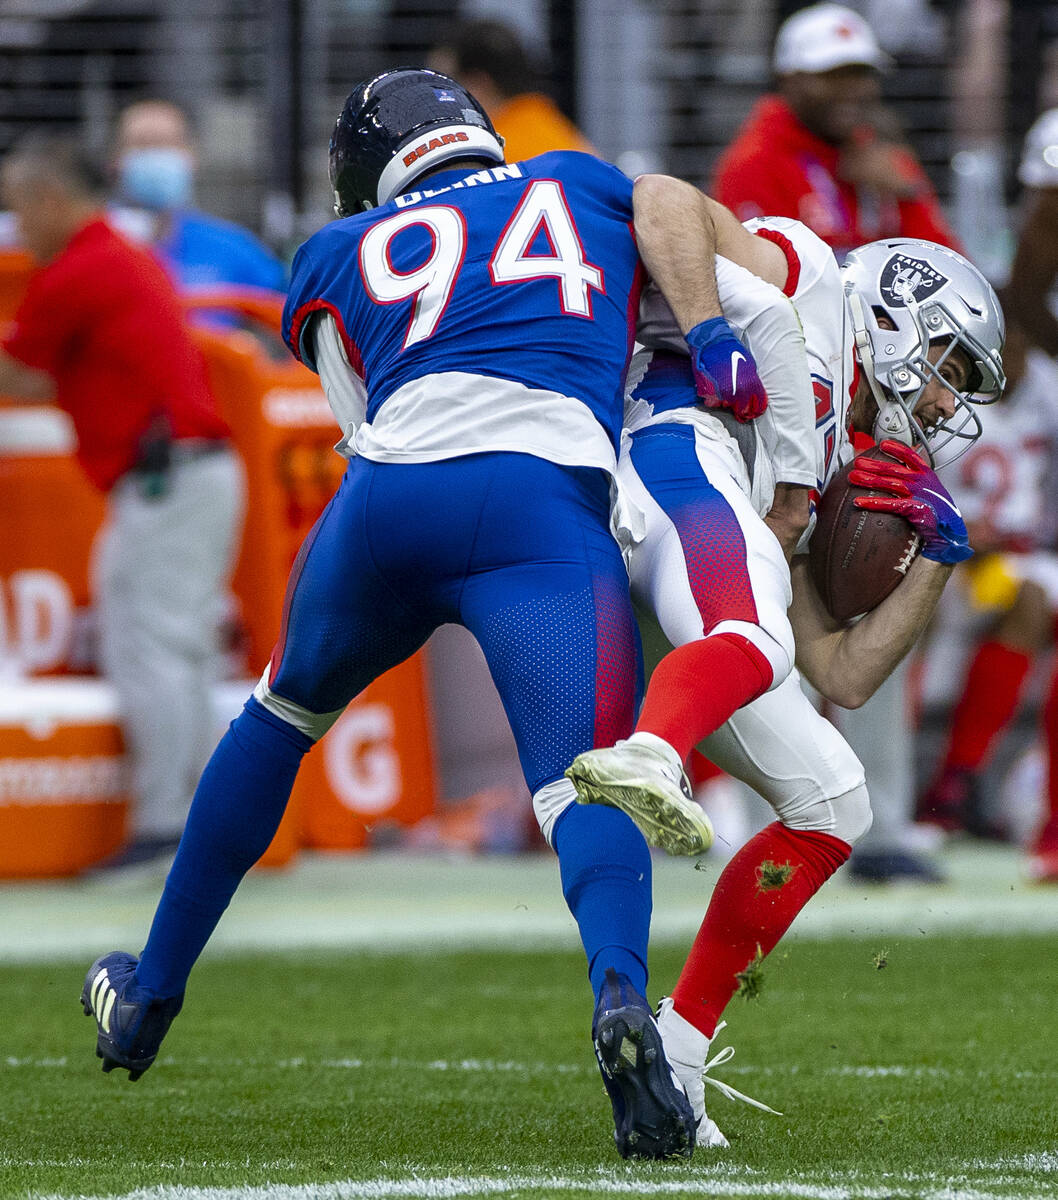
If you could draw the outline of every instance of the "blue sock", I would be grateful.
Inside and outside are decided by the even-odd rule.
[[[627,976],[638,992],[645,996],[647,981],[647,951],[652,902],[651,855],[642,834],[627,815],[616,809],[602,806],[573,804],[558,818],[551,838],[559,858],[563,895],[577,923],[589,965],[589,978],[596,998],[600,993],[608,966]]]
[[[273,714],[251,697],[239,717],[231,723],[201,776],[175,860],[170,871],[136,973],[136,984],[155,997],[165,998],[183,992],[188,975],[246,872],[268,848],[284,812],[303,756],[314,742]]]

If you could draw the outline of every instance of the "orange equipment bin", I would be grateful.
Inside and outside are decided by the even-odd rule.
[[[337,487],[346,463],[332,448],[339,435],[317,377],[292,359],[279,338],[282,303],[273,294],[250,291],[187,297],[191,314],[222,310],[245,318],[255,331],[195,325],[214,390],[246,467],[248,493],[246,524],[232,585],[240,612],[246,670],[255,677],[266,665],[278,632],[286,579],[301,542]],[[37,676],[92,670],[89,570],[92,541],[103,518],[104,501],[83,476],[72,455],[72,430],[64,414],[49,406],[16,406],[0,398],[0,671]],[[287,814],[263,862],[276,865],[289,861],[301,844],[353,849],[366,843],[369,825],[380,819],[411,823],[434,810],[436,789],[423,664],[418,655],[365,690],[306,761]],[[14,862],[0,854],[0,874],[50,874],[69,873],[100,859],[121,842],[125,797],[90,803],[77,799],[81,845],[74,854],[53,815],[30,836],[25,805],[5,803],[0,791],[0,847],[35,843],[36,859]],[[42,749],[10,709],[11,722],[0,730],[0,756],[83,757],[78,734],[69,733],[63,717]],[[26,256],[0,252],[0,321],[13,315],[29,269]],[[117,728],[112,722],[92,733],[93,756],[120,753]],[[103,687],[97,680],[68,680],[66,687]]]
[[[64,673],[89,669],[89,572],[92,541],[103,517],[103,498],[90,484],[73,457],[75,438],[70,418],[53,406],[18,403],[0,398],[0,665],[24,675]],[[24,251],[0,248],[0,326],[13,318],[33,265]]]
[[[436,789],[423,660],[419,654],[393,669],[365,690],[307,757],[295,785],[294,796],[300,807],[304,845],[324,849],[355,848],[367,844],[372,826],[378,822],[412,824],[434,810]]]
[[[6,681],[0,691],[0,878],[72,875],[119,849],[124,839],[128,800],[122,738],[112,691],[100,680],[60,680]]]
[[[278,636],[286,579],[300,545],[337,488],[345,468],[345,460],[332,449],[340,434],[317,376],[294,360],[280,339],[281,302],[271,293],[245,289],[192,296],[186,300],[191,314],[221,311],[246,317],[260,333],[196,326],[197,339],[206,359],[212,388],[225,419],[229,422],[247,473],[248,504],[242,545],[233,580],[247,642],[247,658],[252,674],[263,669]]]

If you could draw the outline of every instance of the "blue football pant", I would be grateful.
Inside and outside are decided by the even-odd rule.
[[[160,997],[182,991],[188,973],[244,874],[268,844],[285,808],[301,756],[311,745],[311,715],[338,712],[372,680],[413,653],[442,622],[462,622],[480,642],[509,719],[530,791],[559,778],[578,752],[625,737],[632,728],[637,645],[623,562],[609,530],[609,480],[598,470],[562,467],[527,455],[492,453],[435,463],[402,465],[353,460],[337,493],[304,544],[290,576],[279,643],[273,656],[268,689],[284,703],[282,715],[252,700],[219,745],[204,774],[137,975],[139,984]],[[596,991],[608,964],[625,971],[643,992],[650,907],[650,859],[643,838],[623,813],[571,808],[556,825],[555,838],[567,900],[579,926]],[[304,728],[286,718],[291,705],[305,716]]]
[[[457,623],[469,628],[481,645],[513,731],[530,792],[558,777],[583,748],[612,743],[632,725],[637,644],[624,566],[609,527],[609,480],[601,470],[563,467],[528,455],[490,453],[433,463],[402,465],[353,460],[333,500],[305,542],[289,581],[280,636],[269,677],[269,690],[311,714],[337,713],[371,681],[415,652],[439,624]]]

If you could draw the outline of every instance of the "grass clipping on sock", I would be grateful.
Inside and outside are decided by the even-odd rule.
[[[793,876],[797,866],[788,862],[780,864],[769,860],[764,860],[756,870],[758,891],[763,892],[776,890],[786,885]]]
[[[735,977],[738,983],[736,995],[747,1001],[758,999],[763,988],[764,976],[762,966],[764,955],[758,942],[755,954],[744,970],[736,973]]]

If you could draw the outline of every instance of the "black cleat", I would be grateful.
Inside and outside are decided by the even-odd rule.
[[[625,1158],[665,1159],[672,1157],[692,1157],[695,1141],[695,1121],[689,1101],[665,1057],[655,1018],[644,998],[635,991],[627,977],[608,968],[593,1022],[593,1041],[604,1084],[612,1102],[615,1129],[614,1139],[619,1153]]]
[[[850,877],[858,882],[883,885],[893,883],[941,884],[945,882],[945,877],[938,867],[928,859],[912,853],[903,851],[876,852],[853,850],[848,869]]]
[[[111,952],[93,963],[86,976],[80,998],[84,1014],[95,1018],[97,1027],[96,1055],[103,1060],[102,1071],[108,1073],[117,1067],[128,1070],[129,1082],[135,1081],[153,1064],[162,1040],[182,1005],[183,994],[165,999],[145,998],[135,982],[135,969],[139,960],[126,952]]]

